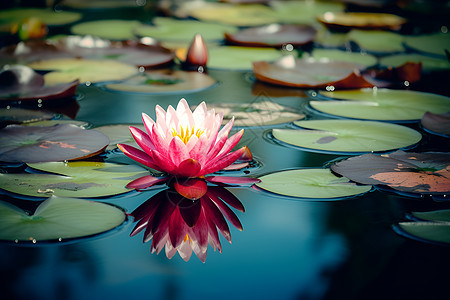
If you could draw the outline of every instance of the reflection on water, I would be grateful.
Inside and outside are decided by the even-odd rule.
[[[143,242],[151,241],[151,252],[159,254],[165,246],[166,255],[170,260],[177,252],[184,260],[189,261],[193,251],[203,263],[206,259],[208,243],[215,250],[222,252],[222,248],[219,238],[218,231],[231,244],[231,234],[226,220],[242,232],[242,225],[237,216],[230,208],[230,206],[242,212],[246,211],[241,202],[227,189],[217,186],[209,186],[203,196],[196,200],[185,198],[172,188],[166,189],[151,197],[131,213],[137,223],[131,234],[133,236],[144,230]]]

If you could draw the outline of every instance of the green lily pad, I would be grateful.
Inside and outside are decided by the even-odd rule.
[[[384,53],[389,52],[400,52],[404,50],[403,44],[404,36],[393,32],[383,31],[376,31],[378,30],[371,31],[352,29],[347,35],[347,41],[352,41],[359,45],[361,49],[372,52]]]
[[[359,185],[352,183],[346,178],[333,175],[329,169],[296,169],[294,170],[281,171],[258,177],[262,181],[255,185],[262,189],[274,193],[285,196],[327,200],[339,199],[345,197],[349,197],[365,193],[371,190],[372,186],[368,185]]]
[[[22,195],[38,197],[47,197],[54,195],[64,197],[74,197],[85,198],[111,196],[131,191],[125,187],[130,181],[143,176],[148,175],[148,171],[136,165],[124,165],[109,163],[77,161],[67,163],[61,162],[57,162],[33,164],[29,164],[30,167],[41,171],[48,172],[54,174],[33,174],[29,173],[11,174],[0,174],[0,188],[10,192]]]
[[[312,1],[305,0],[301,1],[271,1],[270,6],[274,9],[276,18],[277,17],[280,22],[286,23],[305,24],[314,24],[318,22],[315,16],[328,12],[339,12],[344,10],[345,6],[344,4],[338,2],[324,1]]]
[[[212,68],[234,70],[252,70],[252,62],[257,61],[273,61],[282,57],[282,52],[271,48],[254,48],[250,47],[228,46],[221,47],[214,47],[209,49],[209,53],[208,68]]]
[[[77,126],[70,124],[57,124],[53,126],[29,126],[11,125],[5,128],[0,131],[0,143],[2,146],[0,149],[0,161],[11,162],[30,162],[28,163],[72,160],[85,158],[93,156],[101,152],[109,143],[108,137],[98,131],[92,130],[85,130]]]
[[[53,118],[54,114],[49,112],[38,110],[34,110],[15,108],[0,108],[0,128],[10,124],[15,124],[32,123]]]
[[[422,52],[440,55],[445,56],[445,49],[450,50],[450,33],[443,33],[439,32],[434,34],[415,36],[409,36],[405,37],[405,44],[409,47]]]
[[[332,48],[340,47],[344,47],[346,43],[347,33],[335,32],[330,31],[323,26],[322,26],[320,27],[319,27],[317,35],[315,39],[315,43],[319,44],[325,47],[334,47]]]
[[[337,153],[360,154],[358,153],[387,151],[412,146],[420,141],[422,136],[419,132],[404,126],[388,123],[369,121],[345,120],[310,120],[306,121],[297,121],[293,124],[303,128],[298,130],[292,129],[273,129],[272,132],[274,138],[282,142],[307,150],[315,152]]]
[[[210,87],[216,84],[216,80],[204,73],[194,72],[189,72],[178,70],[152,70],[136,76],[132,77],[129,79],[119,83],[106,84],[104,88],[111,90],[117,91],[156,94],[191,92],[199,91]]]
[[[42,242],[63,242],[68,239],[78,238],[91,236],[108,231],[122,224],[126,219],[124,211],[114,206],[108,204],[80,199],[64,198],[52,196],[41,203],[33,214],[29,215],[22,210],[8,203],[0,202],[0,240],[18,243],[27,243],[38,244]]]
[[[375,65],[377,63],[377,59],[372,55],[366,53],[358,52],[353,52],[345,51],[334,49],[314,49],[311,54],[313,58],[319,61],[341,61],[352,62],[357,64],[366,66],[367,67]]]
[[[446,70],[450,69],[450,63],[447,59],[417,54],[397,54],[399,55],[394,55],[382,57],[379,62],[381,66],[390,67],[398,67],[408,62],[422,63],[422,69],[425,71],[437,71]]]
[[[72,23],[81,19],[82,15],[76,12],[60,11],[55,11],[51,9],[29,8],[15,8],[11,9],[0,10],[0,24],[5,24],[18,23],[22,22],[26,18],[34,17],[38,18],[48,25],[62,25]]]
[[[224,36],[224,32],[229,32],[233,33],[237,31],[237,27],[229,25],[203,22],[194,20],[180,20],[169,18],[156,17],[152,20],[155,26],[147,25],[140,25],[134,29],[134,33],[138,36],[148,36],[162,41],[169,40],[176,40],[189,42],[196,34],[200,34],[205,41],[222,40]]]
[[[135,37],[133,30],[142,24],[138,21],[132,20],[96,20],[98,21],[93,21],[81,23],[75,25],[71,27],[71,33],[78,35],[91,35],[100,37],[106,39],[117,40],[121,40],[134,39]]]
[[[36,70],[53,70],[45,75],[44,76],[46,84],[51,85],[62,83],[71,82],[77,79],[81,82],[88,82],[93,83],[111,81],[117,81],[126,79],[138,73],[138,70],[136,66],[113,60],[97,60],[77,58],[55,58],[57,59],[52,59],[37,61],[29,64],[30,67]]]
[[[399,230],[396,231],[400,234],[407,237],[411,237],[419,240],[443,243],[450,244],[450,222],[401,222],[398,224]]]
[[[366,89],[330,92],[319,91],[319,95],[335,99],[343,99],[347,101],[340,100],[336,101],[310,101],[310,106],[321,112],[336,116],[359,119],[390,121],[416,121],[420,120],[426,111],[438,114],[444,113],[450,110],[450,98],[435,94],[404,90],[376,89]]]
[[[416,218],[420,220],[427,221],[448,222],[450,222],[450,210],[435,210],[437,211],[417,212],[412,212],[411,215]]]
[[[26,126],[53,126],[57,124],[65,124],[77,126],[84,129],[88,128],[90,125],[88,122],[75,120],[57,119],[53,119],[55,120],[44,120],[28,122],[24,124],[21,125]]]
[[[132,126],[139,128],[145,132],[145,127],[141,124],[116,124],[112,125],[108,125],[97,127],[94,129],[101,132],[108,136],[110,143],[106,149],[111,150],[117,148],[117,144],[121,143],[133,146],[139,148],[138,144],[135,141],[129,130],[129,127]]]

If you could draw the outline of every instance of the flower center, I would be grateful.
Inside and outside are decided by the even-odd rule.
[[[195,135],[199,138],[204,133],[204,129],[199,129],[195,130],[194,126],[190,131],[188,126],[185,130],[182,125],[181,127],[180,125],[180,132],[177,132],[175,128],[172,128],[172,133],[173,137],[179,136],[178,137],[184,142],[182,143],[187,144],[190,139],[193,135]]]

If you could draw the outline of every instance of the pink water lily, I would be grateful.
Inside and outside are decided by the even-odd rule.
[[[165,177],[154,177],[150,175],[138,179],[128,184],[129,188],[143,189],[153,185],[165,182],[171,177],[203,178],[208,179],[205,175],[227,168],[240,158],[247,156],[248,148],[243,147],[233,152],[231,150],[235,147],[245,131],[241,130],[229,137],[234,121],[234,117],[220,130],[223,114],[216,114],[214,110],[208,110],[204,101],[192,112],[186,100],[181,98],[176,108],[169,106],[166,112],[157,104],[156,109],[156,122],[143,112],[142,116],[146,132],[130,125],[130,132],[142,150],[125,144],[117,144],[123,153],[134,160],[148,167],[169,174]],[[258,179],[248,178],[242,178],[243,184],[254,183]],[[220,182],[219,176],[214,176],[214,182]],[[232,179],[232,185],[238,181],[237,177]]]

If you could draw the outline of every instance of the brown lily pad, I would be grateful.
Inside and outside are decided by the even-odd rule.
[[[315,37],[317,32],[314,27],[307,25],[289,25],[271,24],[265,26],[246,28],[236,33],[225,33],[225,39],[228,43],[241,46],[273,47],[279,47],[285,44],[290,44],[296,46],[300,46],[312,42]]]
[[[16,108],[2,108],[0,111],[0,129],[10,124],[14,124],[29,123],[38,121],[47,120],[53,118],[54,114],[49,112],[37,110],[32,110]]]
[[[450,136],[450,112],[449,112],[442,114],[435,114],[430,112],[426,112],[423,116],[421,120],[421,124],[426,130],[431,132],[432,133],[448,136]]]
[[[365,29],[382,29],[397,30],[401,28],[401,26],[407,22],[407,20],[401,17],[392,14],[380,13],[354,12],[327,12],[317,17],[318,21],[328,27],[335,29],[348,29],[352,28]]]
[[[418,194],[430,194],[445,195],[450,193],[450,153],[438,152],[416,153],[410,153],[399,150],[393,153],[382,155],[366,154],[361,156],[353,157],[335,164],[331,166],[332,171],[348,178],[354,182],[389,187],[397,191]]]
[[[262,61],[253,62],[253,70],[257,79],[264,82],[283,86],[303,88],[324,88],[328,86],[334,86],[334,88],[352,88],[373,87],[374,85],[365,79],[358,71],[365,68],[364,66],[350,62],[336,61],[319,61],[312,59],[297,59],[292,56],[286,56],[273,63]]]
[[[60,98],[68,98],[74,95],[79,82],[77,80],[67,83],[46,86],[44,76],[37,73],[29,67],[20,65],[6,66],[0,72],[0,101],[21,101],[48,100]]]
[[[77,126],[65,124],[58,124],[54,126],[30,126],[10,125],[0,131],[0,143],[2,146],[0,150],[0,161],[11,162],[25,162],[29,163],[42,162],[61,161],[79,159],[90,157],[102,152],[109,143],[108,137],[102,133],[94,130],[85,130]]]

